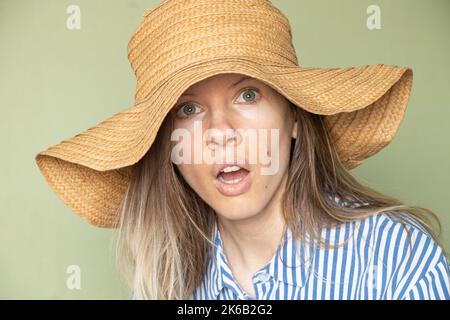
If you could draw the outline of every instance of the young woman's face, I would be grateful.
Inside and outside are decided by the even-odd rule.
[[[172,135],[172,159],[186,181],[196,193],[222,217],[233,220],[250,218],[269,206],[287,173],[291,140],[296,135],[296,126],[289,108],[288,100],[271,87],[256,79],[240,74],[228,74],[216,75],[196,83],[184,92],[171,112],[174,122],[174,131],[179,135]],[[232,162],[238,162],[236,167]]]

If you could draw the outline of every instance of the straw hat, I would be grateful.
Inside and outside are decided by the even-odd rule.
[[[101,227],[115,227],[118,208],[129,183],[132,166],[138,162],[150,148],[164,118],[185,90],[198,81],[220,73],[241,73],[258,79],[275,89],[297,106],[310,112],[323,115],[341,159],[349,170],[354,168],[389,144],[401,123],[409,97],[412,84],[412,72],[411,68],[381,64],[336,68],[301,67],[298,62],[292,39],[290,24],[287,18],[267,0],[166,0],[147,12],[128,43],[128,57],[137,79],[134,104],[96,125],[37,154],[36,162],[47,182],[72,210],[92,224]]]

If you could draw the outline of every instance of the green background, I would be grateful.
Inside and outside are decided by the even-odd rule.
[[[0,299],[128,299],[128,292],[114,267],[113,231],[90,226],[71,211],[48,186],[35,165],[34,156],[39,152],[96,124],[133,103],[135,79],[127,59],[127,42],[146,11],[160,1],[42,0],[0,0],[0,135],[1,155],[0,204]],[[403,0],[286,1],[272,0],[274,4],[286,14],[292,25],[295,48],[302,66],[344,67],[376,63],[393,64],[412,67],[414,71],[414,85],[408,109],[397,135],[391,144],[356,169],[354,173],[362,182],[411,204],[424,206],[436,212],[442,220],[444,240],[449,249],[450,211],[450,58],[450,0],[421,1]],[[375,3],[381,7],[381,30],[368,30],[366,26],[366,7]],[[77,264],[81,269],[81,290],[69,290],[66,286],[66,267]],[[81,30],[66,29],[67,8],[71,3],[81,7]]]

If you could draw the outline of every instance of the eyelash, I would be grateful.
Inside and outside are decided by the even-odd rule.
[[[259,101],[258,95],[260,95],[260,90],[256,88],[252,87],[248,87],[243,89],[239,92],[238,98],[239,97],[240,97],[242,93],[246,92],[251,90],[256,92],[257,94],[257,98],[253,101],[245,104],[250,104],[248,105],[254,104]],[[186,105],[191,103],[195,105],[195,103],[193,102],[187,101],[176,106],[175,109],[175,114],[178,115],[178,112]],[[190,116],[181,116],[181,118],[187,118]]]

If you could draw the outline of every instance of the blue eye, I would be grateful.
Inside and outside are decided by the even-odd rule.
[[[260,93],[255,89],[247,89],[243,91],[242,92],[239,96],[239,97],[243,97],[244,101],[244,102],[251,103],[256,101],[257,95]]]
[[[195,110],[200,109],[195,105],[191,103],[187,103],[178,108],[177,113],[178,116],[181,117],[185,118],[193,115],[199,112]]]

